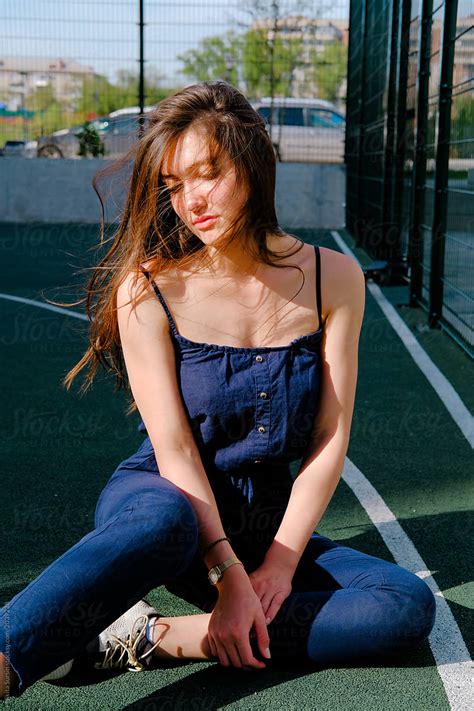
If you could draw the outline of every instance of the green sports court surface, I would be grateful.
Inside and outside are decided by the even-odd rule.
[[[437,597],[437,617],[433,631],[424,646],[395,661],[319,670],[289,661],[253,675],[208,662],[177,662],[141,674],[73,671],[57,683],[38,682],[17,699],[7,699],[12,709],[54,710],[177,709],[291,709],[304,710],[361,709],[460,710],[474,707],[469,684],[472,677],[474,584],[472,580],[473,500],[472,412],[474,407],[473,365],[467,354],[442,330],[426,330],[426,312],[407,308],[408,290],[404,287],[382,287],[367,283],[366,306],[359,350],[359,374],[351,438],[343,476],[317,531],[354,548],[405,566],[426,580]],[[127,396],[114,390],[113,378],[100,374],[85,397],[78,393],[81,375],[68,393],[59,381],[80,358],[86,346],[86,321],[70,316],[83,310],[83,305],[61,312],[43,308],[44,297],[73,302],[82,276],[77,272],[97,258],[88,249],[98,240],[97,226],[4,224],[0,226],[1,261],[0,308],[1,317],[2,465],[1,495],[0,602],[2,606],[92,528],[96,498],[120,461],[137,449],[143,437],[137,431],[139,415],[125,416]],[[363,265],[367,261],[345,230],[337,232],[298,232],[306,241],[355,255]],[[189,614],[201,611],[158,587],[147,597],[164,615]]]

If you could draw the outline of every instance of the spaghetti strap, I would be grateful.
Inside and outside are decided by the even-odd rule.
[[[316,285],[317,303],[317,307],[319,322],[319,328],[322,328],[322,312],[321,299],[321,273],[320,254],[319,245],[314,245],[315,250],[316,254]]]
[[[151,278],[150,273],[146,270],[140,265],[140,269],[146,277],[153,288],[164,309],[170,324],[173,334],[179,337],[179,334],[176,325],[169,309],[164,298],[155,281]]]

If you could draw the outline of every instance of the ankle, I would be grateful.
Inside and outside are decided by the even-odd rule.
[[[195,614],[186,616],[170,617],[155,617],[150,624],[150,633],[147,637],[153,644],[157,643],[153,653],[162,658],[210,660],[214,658],[211,651],[207,634],[210,614]]]
[[[147,626],[146,636],[151,643],[157,645],[152,654],[166,658],[171,658],[174,656],[165,650],[162,645],[165,637],[171,629],[170,618],[160,617],[156,616],[151,619],[150,620]]]

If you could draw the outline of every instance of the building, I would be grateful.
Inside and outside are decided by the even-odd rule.
[[[301,15],[272,18],[267,18],[256,20],[251,25],[250,30],[266,30],[268,42],[275,37],[283,39],[296,38],[302,42],[303,50],[299,65],[293,70],[290,90],[292,97],[318,97],[318,87],[311,79],[312,54],[321,54],[329,44],[340,43],[347,48],[349,39],[349,19],[311,18]],[[343,80],[338,95],[342,102],[346,94],[346,80]]]
[[[16,111],[24,105],[25,97],[39,87],[51,86],[58,101],[64,103],[72,101],[81,94],[83,77],[92,77],[96,73],[92,67],[83,65],[71,59],[56,58],[16,57],[0,57],[0,99],[6,103],[9,111]]]

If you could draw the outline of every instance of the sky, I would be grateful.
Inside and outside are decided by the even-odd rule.
[[[117,68],[138,71],[138,0],[0,0],[0,20],[2,27],[2,54],[6,56],[29,56],[70,58],[93,68],[113,81]],[[241,30],[243,22],[248,24],[249,15],[241,10],[243,3],[235,0],[145,0],[145,56],[148,63],[164,76],[163,86],[172,86],[180,76],[181,63],[176,56],[196,46],[201,38],[225,33],[228,29]],[[349,0],[280,0],[288,14],[297,14],[298,6],[304,5],[308,16],[320,15],[340,19],[348,19]]]
[[[2,55],[7,56],[31,56],[73,59],[114,80],[117,69],[125,69],[138,72],[138,0],[0,0],[0,21],[2,28]],[[163,75],[162,86],[172,86],[184,80],[179,72],[181,65],[176,56],[196,46],[201,38],[225,33],[228,29],[241,30],[243,22],[248,24],[249,16],[240,9],[246,0],[156,0],[145,0],[145,55],[148,65]],[[303,14],[314,16],[316,12],[321,16],[348,20],[350,0],[279,0],[288,14],[297,14],[298,5],[305,4],[306,10]],[[458,16],[474,13],[474,0],[459,0]]]

